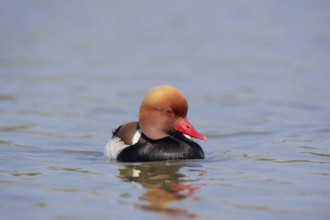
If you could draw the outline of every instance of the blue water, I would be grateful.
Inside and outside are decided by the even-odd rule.
[[[145,1],[127,2],[119,1],[17,1],[3,0],[0,4],[0,219],[9,219],[208,219],[330,219],[330,27],[330,3],[326,1]],[[184,92],[189,101],[189,119],[196,128],[209,138],[207,143],[200,142],[206,153],[206,160],[160,162],[127,164],[103,159],[103,147],[111,136],[111,130],[123,123],[137,119],[137,113],[142,97],[152,87],[161,84],[172,84]]]

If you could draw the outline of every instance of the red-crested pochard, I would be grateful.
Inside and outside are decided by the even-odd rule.
[[[188,104],[187,99],[176,87],[165,85],[155,87],[148,92],[142,101],[139,112],[139,121],[127,123],[120,126],[114,130],[112,138],[105,147],[104,154],[105,158],[115,159],[122,162],[138,162],[166,160],[189,159],[204,159],[204,153],[199,144],[193,141],[191,137],[206,141],[206,137],[197,132],[190,123],[187,118]]]

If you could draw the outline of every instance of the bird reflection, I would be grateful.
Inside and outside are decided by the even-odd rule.
[[[190,180],[185,177],[187,176],[179,172],[183,166],[190,166],[192,167],[191,171],[197,171],[199,176],[204,175],[205,171],[199,169],[196,164],[191,165],[180,162],[150,162],[152,163],[130,164],[121,165],[118,169],[120,173],[119,177],[125,181],[130,182],[139,183],[146,191],[139,198],[144,203],[135,205],[135,207],[143,210],[150,211],[169,216],[176,216],[193,218],[197,217],[197,214],[192,213],[186,208],[174,208],[170,206],[174,203],[183,200],[193,195],[199,188],[203,186],[202,184],[192,184]]]

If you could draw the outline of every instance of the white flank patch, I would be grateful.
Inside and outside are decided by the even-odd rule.
[[[134,135],[132,139],[132,145],[136,144],[141,136],[141,132],[142,131],[138,130],[137,131]]]
[[[107,158],[113,159],[117,159],[117,157],[121,151],[127,147],[132,146],[126,144],[118,137],[113,137],[106,145],[104,151],[104,156]],[[132,145],[136,144],[141,136],[141,132],[139,129],[134,135],[132,139]]]
[[[130,145],[126,145],[119,137],[114,137],[107,143],[104,149],[104,157],[112,159],[117,159],[117,157],[120,152],[127,147],[131,146]]]

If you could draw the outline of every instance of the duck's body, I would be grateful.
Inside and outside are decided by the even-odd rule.
[[[105,149],[105,153],[109,158],[124,162],[139,162],[154,161],[167,160],[190,159],[204,159],[204,153],[200,145],[190,139],[190,138],[179,132],[174,132],[169,136],[156,140],[152,140],[145,136],[140,130],[138,122],[131,122],[121,126],[114,131],[112,139],[110,140]]]
[[[206,137],[201,135],[194,129],[186,118],[188,108],[188,104],[185,98],[181,92],[175,88],[170,86],[160,86],[154,88],[147,94],[142,103],[140,109],[138,122],[132,122],[119,126],[113,133],[112,138],[105,147],[104,153],[105,157],[124,162],[138,162],[168,160],[189,159],[204,159],[204,153],[199,144],[193,141],[190,136],[198,138],[206,141]]]

